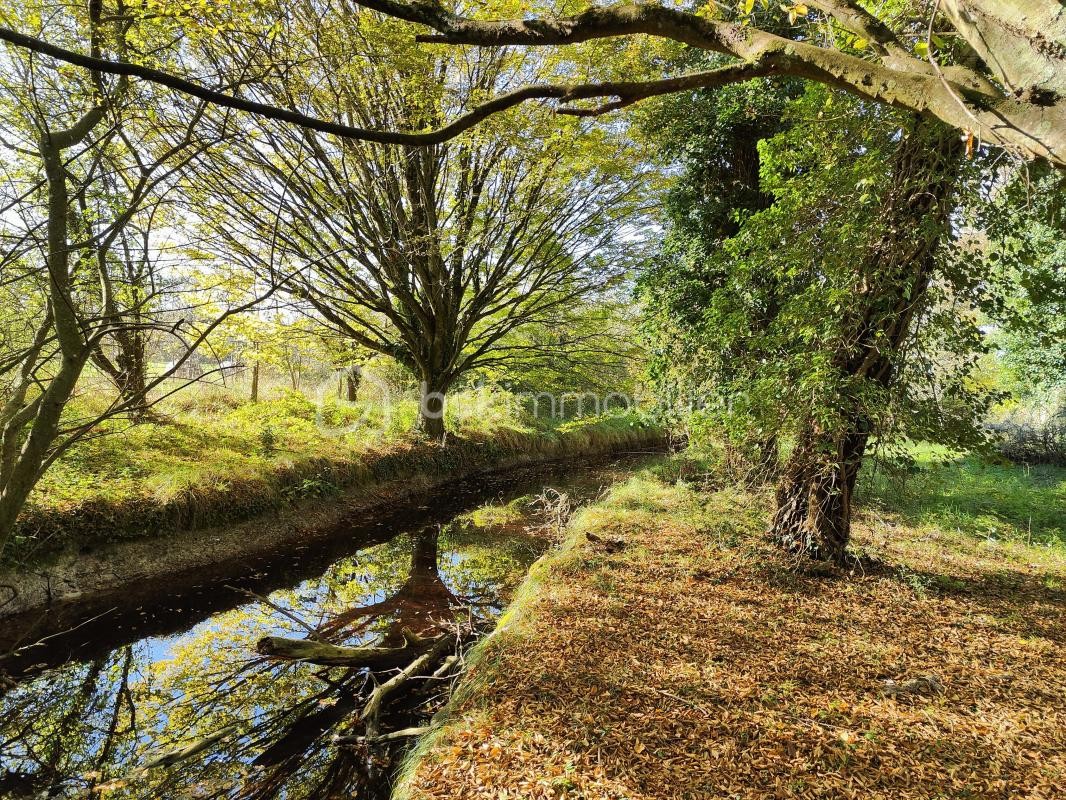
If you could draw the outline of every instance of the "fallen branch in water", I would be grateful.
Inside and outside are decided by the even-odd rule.
[[[454,666],[462,661],[461,655],[453,654],[446,658],[434,673],[430,677],[430,679],[439,679],[448,675]]]
[[[142,771],[159,767],[170,766],[185,760],[203,751],[224,738],[236,729],[237,724],[231,724],[208,736],[190,743],[182,747],[167,751],[145,761],[139,771]]]
[[[460,637],[456,633],[439,637],[429,650],[418,657],[402,670],[387,681],[374,689],[363,709],[360,718],[364,722],[367,739],[371,741],[377,739],[379,732],[379,721],[381,708],[386,699],[406,683],[428,668],[445,653],[457,645]]]
[[[411,727],[371,737],[367,736],[333,736],[332,742],[339,744],[368,743],[373,744],[417,737],[429,732],[433,726],[422,726],[420,727]]]
[[[364,667],[373,670],[394,668],[406,664],[423,652],[431,643],[404,631],[404,645],[398,647],[352,646],[341,646],[319,641],[272,636],[260,638],[256,648],[260,654],[279,659],[300,661],[322,666]]]

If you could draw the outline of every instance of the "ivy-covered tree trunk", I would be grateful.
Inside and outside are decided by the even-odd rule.
[[[869,439],[874,432],[872,420],[863,412],[862,389],[890,390],[916,314],[922,309],[935,269],[937,248],[948,231],[952,197],[964,148],[957,134],[937,122],[915,117],[903,134],[893,160],[891,179],[882,203],[881,224],[856,270],[855,292],[860,300],[850,312],[835,359],[841,378],[842,395],[838,400],[842,418],[832,427],[811,423],[803,430],[784,469],[777,490],[773,532],[778,541],[789,550],[817,559],[844,562],[849,541],[854,489]]]
[[[868,433],[858,431],[840,436],[812,430],[804,433],[785,467],[776,492],[777,507],[774,518],[774,532],[781,544],[791,551],[819,560],[843,561],[850,536],[850,525],[854,488],[868,439]]]

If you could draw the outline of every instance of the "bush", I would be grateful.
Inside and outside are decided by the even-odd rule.
[[[318,410],[318,421],[327,428],[334,429],[349,428],[360,424],[364,424],[373,419],[375,415],[367,403],[342,401],[330,396],[323,401]],[[375,416],[380,417],[380,412]]]
[[[276,397],[256,403],[247,403],[232,411],[228,416],[232,420],[261,426],[281,420],[300,420],[308,422],[315,422],[317,409],[314,403],[309,400],[299,391],[283,390]]]
[[[1043,422],[1028,422],[1006,421],[989,426],[997,436],[997,450],[1014,463],[1045,464],[1056,466],[1066,466],[1066,408]]]
[[[225,413],[236,409],[243,405],[246,401],[231,390],[210,386],[188,388],[179,392],[173,402],[173,406],[180,412],[207,415],[216,415]]]

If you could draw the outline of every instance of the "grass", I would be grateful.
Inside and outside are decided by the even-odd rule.
[[[906,475],[893,477],[881,472],[867,477],[861,488],[860,501],[871,508],[898,514],[908,525],[956,532],[990,540],[1066,546],[1066,468],[1049,466],[1024,467],[992,463],[976,457],[955,456],[945,451],[923,446],[915,452],[918,469]]]
[[[503,528],[521,523],[528,515],[529,507],[533,499],[531,496],[522,496],[505,503],[491,503],[485,504],[472,511],[458,516],[456,521],[481,529]]]
[[[698,459],[687,455],[642,472],[575,518],[565,545],[535,566],[495,634],[479,644],[444,721],[405,764],[397,798],[703,798],[708,797],[1053,798],[1066,783],[1066,551],[1051,538],[1029,544],[1017,522],[1030,514],[1051,524],[1063,514],[1063,474],[1002,467],[987,470],[965,459],[939,465],[923,462],[899,494],[875,475],[864,483],[865,504],[855,526],[855,546],[881,558],[883,567],[867,573],[816,575],[776,551],[764,538],[771,501],[770,493],[717,485]],[[989,544],[988,518],[1012,529]],[[624,542],[617,553],[585,536]],[[938,500],[939,490],[959,484],[954,500]],[[897,691],[930,675],[936,683]]]
[[[297,392],[279,391],[254,405],[225,391],[210,389],[180,393],[158,409],[154,421],[134,426],[118,421],[72,448],[43,476],[23,514],[13,542],[4,552],[5,561],[15,566],[39,563],[72,546],[93,547],[102,543],[239,521],[302,499],[329,496],[344,488],[419,475],[445,475],[503,463],[519,457],[559,457],[567,454],[599,452],[656,436],[652,426],[637,415],[608,415],[551,426],[523,416],[506,395],[481,393],[476,397],[457,397],[449,410],[449,443],[445,448],[421,440],[413,433],[418,404],[400,400],[388,408],[328,399],[317,404]],[[92,400],[83,398],[71,413],[88,415]]]

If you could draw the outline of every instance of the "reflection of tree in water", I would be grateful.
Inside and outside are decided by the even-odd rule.
[[[430,528],[414,534],[409,567],[406,580],[386,598],[363,606],[355,606],[332,614],[316,627],[317,635],[328,641],[344,640],[363,634],[377,621],[387,621],[387,627],[382,636],[382,644],[395,646],[403,643],[403,631],[408,630],[419,635],[431,633],[452,617],[454,610],[465,606],[442,579],[439,568],[439,547],[440,529]]]
[[[371,677],[365,668],[317,666],[249,655],[264,631],[340,644],[404,645],[404,630],[423,638],[474,617],[496,602],[490,588],[513,580],[533,558],[528,543],[498,537],[487,547],[463,540],[460,552],[441,559],[440,530],[428,529],[339,562],[320,579],[271,596],[270,603],[247,604],[215,616],[169,647],[162,657],[146,643],[125,646],[92,663],[68,665],[12,690],[0,705],[0,797],[81,796],[106,785],[113,797],[194,797],[285,798],[378,797],[385,791],[379,774],[398,743],[377,747],[355,742],[335,743],[333,736],[354,737],[364,734],[359,714],[370,690],[394,671]],[[416,724],[442,696],[446,682],[436,681],[393,699],[388,707],[390,728]],[[313,634],[289,618],[303,618]]]
[[[106,658],[64,669],[45,683],[14,689],[4,697],[0,722],[0,762],[5,766],[0,778],[0,797],[64,796],[91,792],[108,765],[128,756],[135,733],[135,702],[131,689],[134,665],[134,647],[126,646],[114,651]]]

